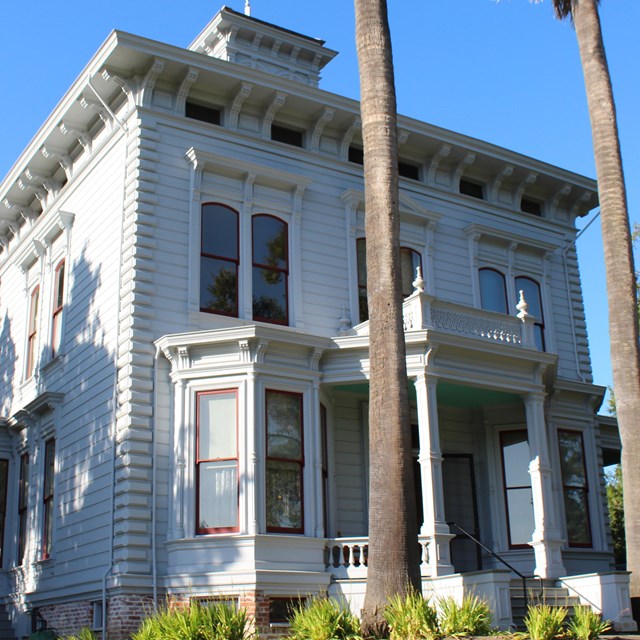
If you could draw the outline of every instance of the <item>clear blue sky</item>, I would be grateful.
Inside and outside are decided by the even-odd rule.
[[[595,177],[589,122],[575,35],[570,23],[555,20],[549,0],[535,5],[525,0],[389,0],[399,113],[503,146],[591,177]],[[216,2],[157,0],[153,3],[111,0],[96,6],[75,0],[59,3],[36,0],[30,3],[5,0],[0,8],[3,27],[0,42],[0,177],[5,175],[36,131],[110,31],[115,28],[180,46],[187,46],[220,7]],[[606,48],[614,85],[632,221],[640,221],[640,41],[635,30],[640,22],[640,0],[602,0],[601,12]],[[252,16],[326,41],[327,45],[341,53],[324,71],[322,88],[357,99],[358,81],[353,32],[353,8],[351,0],[298,1],[288,0],[252,0]],[[578,242],[595,379],[598,384],[611,385],[605,289],[599,224],[593,225]],[[242,12],[245,0],[228,0],[229,7]]]

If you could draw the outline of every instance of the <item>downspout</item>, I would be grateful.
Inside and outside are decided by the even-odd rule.
[[[566,290],[567,290],[569,314],[571,327],[575,327],[573,308],[567,263],[567,252],[571,247],[576,245],[577,241],[582,235],[600,215],[600,208],[583,229],[580,230],[573,240],[568,243],[562,251]],[[576,332],[573,329],[572,334],[576,371],[578,376],[583,383],[586,383],[586,380],[580,369]]]
[[[118,266],[118,292],[116,310],[116,357],[114,363],[114,376],[112,406],[111,433],[112,453],[111,485],[110,498],[111,507],[110,530],[109,534],[110,540],[110,552],[109,565],[102,578],[102,629],[101,634],[102,640],[106,640],[107,634],[107,579],[112,572],[114,559],[114,547],[113,543],[114,535],[115,483],[117,454],[116,441],[116,425],[118,394],[118,383],[117,352],[119,343],[120,329],[121,295],[122,275],[123,245],[125,214],[126,190],[128,171],[127,167],[128,145],[128,128],[116,118],[113,112],[101,97],[91,83],[91,75],[88,75],[87,84],[120,128],[124,135],[124,168],[122,198],[122,206]]]

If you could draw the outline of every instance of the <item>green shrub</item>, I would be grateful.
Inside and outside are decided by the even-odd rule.
[[[195,602],[185,609],[171,609],[165,608],[144,620],[137,632],[132,636],[132,640],[249,640],[254,635],[250,628],[245,610],[236,610],[224,603],[214,603],[205,605]]]
[[[524,620],[524,624],[531,640],[552,640],[563,633],[563,627],[567,614],[567,609],[563,607],[554,607],[547,605],[539,604],[534,606],[529,606],[527,610],[527,614]]]
[[[439,599],[437,604],[439,616],[438,616],[440,628],[444,636],[490,635],[494,632],[491,623],[492,616],[489,602],[475,595],[466,595],[460,605],[452,596]]]
[[[571,637],[577,640],[594,640],[611,628],[611,623],[607,620],[603,620],[601,615],[595,612],[589,606],[579,605],[574,607],[573,614],[568,625],[568,630]]]
[[[293,607],[290,622],[289,636],[294,640],[360,640],[360,623],[357,617],[350,611],[345,603],[341,603],[334,599],[325,597],[315,597],[305,601],[301,600],[297,605]]]
[[[434,640],[440,637],[436,609],[421,594],[411,591],[404,596],[397,595],[390,598],[384,612],[384,617],[390,629],[390,640]]]

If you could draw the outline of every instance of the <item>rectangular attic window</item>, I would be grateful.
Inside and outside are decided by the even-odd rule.
[[[358,147],[350,146],[348,152],[348,161],[354,163],[358,164],[363,165],[364,162],[363,149]]]
[[[482,184],[461,178],[459,184],[459,191],[461,194],[480,199],[484,199],[484,189]]]
[[[419,167],[413,164],[401,161],[399,161],[398,166],[399,176],[415,180],[419,180]]]
[[[520,207],[521,211],[527,213],[538,216],[542,216],[542,206],[540,202],[522,196]]]
[[[303,147],[303,132],[280,125],[272,124],[271,129],[271,138],[272,140],[299,147]]]
[[[192,119],[216,125],[221,125],[221,110],[217,108],[196,103],[190,102],[186,102],[185,109],[185,116]]]

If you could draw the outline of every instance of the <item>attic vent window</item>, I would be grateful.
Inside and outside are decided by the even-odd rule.
[[[408,178],[415,180],[420,180],[419,171],[419,166],[410,163],[399,161],[398,166],[399,175],[403,177]]]
[[[521,200],[520,208],[522,212],[528,213],[533,215],[540,216],[542,215],[542,206],[540,202],[524,197]]]
[[[363,165],[364,162],[363,149],[355,146],[350,146],[348,152],[348,158],[349,162],[358,164]]]
[[[221,125],[221,110],[213,107],[191,102],[186,102],[185,113],[185,117],[216,125]]]
[[[272,140],[299,147],[303,147],[303,133],[300,131],[279,125],[272,124],[271,129],[271,138]]]
[[[461,194],[480,199],[484,199],[484,192],[483,185],[479,183],[464,179],[460,179],[459,187],[459,191]]]

